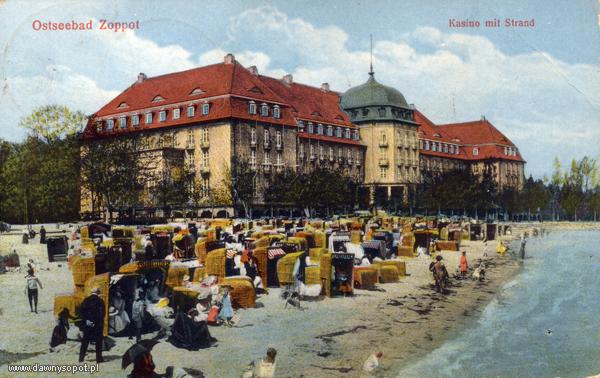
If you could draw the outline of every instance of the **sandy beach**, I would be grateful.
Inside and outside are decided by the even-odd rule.
[[[463,242],[460,249],[466,251],[469,262],[473,264],[483,258],[487,266],[486,281],[454,280],[447,295],[436,294],[429,269],[430,258],[406,258],[408,276],[398,283],[378,285],[377,291],[355,290],[355,296],[348,298],[341,297],[302,302],[303,310],[285,308],[278,289],[272,289],[269,295],[259,296],[257,308],[237,311],[235,327],[211,327],[210,331],[218,340],[216,346],[195,352],[175,348],[163,339],[153,350],[156,372],[163,373],[168,365],[193,369],[209,377],[238,377],[248,363],[262,356],[269,345],[277,349],[277,377],[300,377],[361,376],[361,367],[366,358],[375,351],[384,351],[378,376],[395,376],[402,366],[436,348],[447,339],[474,320],[503,284],[519,270],[519,262],[508,256],[499,256],[495,251],[496,242],[490,242],[484,249],[484,242]],[[24,272],[0,275],[0,310],[4,325],[0,345],[0,375],[9,376],[7,364],[76,364],[80,342],[70,341],[58,351],[50,353],[48,344],[54,323],[53,299],[56,294],[71,292],[73,287],[72,276],[65,263],[47,263],[45,245],[40,245],[37,238],[26,245],[21,244],[19,235],[0,235],[0,253],[6,254],[14,248],[19,254],[23,265],[30,258],[40,262],[39,277],[44,286],[40,294],[39,314],[30,313],[24,290]],[[100,364],[98,376],[125,376],[129,371],[121,370],[121,356],[134,342],[125,338],[114,338],[116,346],[103,354],[107,362]],[[525,230],[541,226],[545,229],[572,228],[598,228],[597,224],[544,223],[533,225],[522,224],[513,227],[512,240]],[[459,252],[443,251],[442,255],[449,272],[452,276],[458,264]],[[95,363],[93,353],[88,353],[86,363]]]

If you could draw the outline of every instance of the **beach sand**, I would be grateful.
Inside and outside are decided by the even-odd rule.
[[[466,251],[470,264],[483,257],[488,267],[485,282],[454,279],[448,295],[435,294],[432,277],[428,269],[430,258],[405,258],[408,276],[397,283],[381,284],[373,291],[355,290],[355,296],[346,298],[340,297],[301,302],[304,309],[285,308],[278,289],[272,289],[269,295],[259,296],[257,308],[241,310],[236,313],[237,322],[233,328],[211,327],[210,331],[218,340],[216,346],[198,351],[177,349],[163,339],[152,351],[157,373],[164,373],[167,365],[202,371],[206,377],[238,377],[248,363],[263,356],[267,347],[277,348],[277,377],[294,377],[361,376],[362,363],[375,351],[384,351],[378,376],[395,376],[402,366],[428,353],[464,327],[468,327],[503,284],[519,270],[519,263],[508,256],[499,256],[495,251],[496,241],[489,242],[485,258],[483,242],[463,242],[460,249]],[[24,272],[0,275],[0,307],[3,329],[0,339],[0,375],[9,375],[6,364],[77,364],[79,342],[71,341],[50,354],[48,344],[54,323],[53,299],[56,294],[73,292],[72,275],[65,263],[47,263],[45,245],[40,245],[37,238],[26,245],[20,244],[20,235],[0,235],[0,254],[6,254],[14,248],[19,254],[23,266],[30,257],[39,262],[41,269],[38,275],[44,286],[40,293],[39,314],[30,313],[24,290]],[[99,365],[100,370],[95,376],[125,376],[130,370],[121,370],[121,355],[134,343],[126,338],[113,338],[117,345],[104,353],[106,362]],[[442,255],[449,272],[453,275],[458,265],[459,252],[443,251]],[[513,228],[513,238],[524,230],[530,229],[532,225],[520,225]],[[85,362],[94,364],[94,354],[89,352]]]

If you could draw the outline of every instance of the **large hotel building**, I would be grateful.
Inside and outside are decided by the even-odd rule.
[[[195,189],[208,200],[202,202],[209,208],[209,192],[222,183],[234,157],[246,159],[257,176],[257,202],[261,203],[263,177],[287,168],[309,172],[317,167],[335,170],[351,176],[370,189],[372,201],[378,194],[406,202],[425,171],[441,172],[456,169],[470,169],[476,174],[488,170],[500,189],[508,187],[521,188],[524,180],[524,162],[516,146],[486,119],[456,124],[436,125],[406,101],[400,91],[378,83],[371,71],[367,82],[341,94],[330,89],[327,83],[314,87],[294,82],[291,74],[279,79],[261,75],[255,67],[244,67],[229,53],[222,63],[154,77],[139,74],[135,82],[91,117],[82,135],[83,147],[88,143],[130,135],[138,136],[145,151],[156,160],[163,160],[159,167],[183,166],[193,173]],[[101,204],[82,189],[82,212],[97,210]],[[222,212],[232,217],[234,210],[223,208]]]

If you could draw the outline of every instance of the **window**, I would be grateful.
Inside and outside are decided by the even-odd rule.
[[[251,128],[250,131],[250,140],[251,144],[256,144],[257,140],[256,130],[255,128]]]
[[[131,116],[131,122],[133,126],[139,126],[140,121],[139,119],[139,115],[136,114],[136,115]]]
[[[349,147],[347,150],[347,157],[350,162],[352,159],[352,151]]]
[[[333,161],[334,158],[334,154],[333,147],[330,146],[329,149],[329,156],[331,161]]]
[[[145,122],[147,124],[151,124],[152,122],[152,113],[150,112],[148,113],[146,113]]]
[[[275,105],[273,108],[273,117],[276,118],[280,118],[281,114],[280,116],[280,109],[278,105]]]
[[[159,121],[163,122],[164,121],[166,120],[166,112],[167,111],[163,110],[159,112]]]
[[[304,123],[302,121],[298,121],[298,125],[297,123],[298,128],[298,132],[302,133],[303,131],[304,133]]]
[[[202,196],[208,196],[210,192],[209,179],[208,177],[203,177],[202,179],[202,183],[201,190]]]
[[[434,141],[434,143],[432,143],[432,151],[437,151],[437,145]]]
[[[172,147],[178,147],[179,143],[178,142],[178,133],[173,133],[172,136]]]
[[[354,132],[354,138],[355,140],[359,140],[360,139],[359,132],[360,131],[356,130]]]
[[[186,154],[186,163],[187,167],[192,168],[194,165],[194,156],[193,152]]]
[[[313,125],[313,123],[312,122],[308,122],[308,133],[311,134],[314,132]]]
[[[454,145],[450,145],[449,148],[449,152],[450,154],[454,154]]]
[[[345,137],[346,139],[350,139],[351,137],[351,133],[350,129],[345,129]]]
[[[256,103],[254,101],[250,101],[249,104],[248,109],[248,113],[253,115],[256,114]]]
[[[278,130],[276,133],[276,145],[277,147],[281,147],[282,145],[282,132]]]
[[[188,106],[187,111],[187,116],[189,117],[193,117],[195,114],[195,109],[193,105],[189,105],[191,106]]]
[[[322,135],[323,133],[323,126],[322,124],[318,124],[317,129],[317,133],[318,135]]]
[[[269,145],[270,140],[270,136],[269,131],[270,130],[266,129],[264,131],[264,142],[265,146]]]
[[[379,111],[379,117],[385,117],[386,113],[386,109],[384,108],[379,108],[378,113]]]
[[[114,120],[112,119],[110,119],[106,121],[106,124],[107,130],[112,131],[114,127]]]
[[[458,154],[460,153],[460,149],[459,146],[455,146],[455,154],[459,155]]]
[[[263,103],[262,105],[261,103],[261,116],[267,117],[269,114],[269,109],[268,105]]]
[[[506,147],[504,147],[504,155],[508,155],[508,148]]]
[[[342,136],[342,129],[339,127],[337,127],[336,130],[336,137],[341,138]]]
[[[446,144],[444,144],[444,153],[448,153],[448,145]]]
[[[281,152],[277,152],[276,157],[276,164],[277,166],[281,166],[283,165],[283,161]]]
[[[340,162],[343,160],[343,149],[340,147],[338,151],[338,158]]]
[[[385,167],[380,167],[380,177],[381,179],[385,179],[387,176],[387,169],[389,168]]]
[[[157,148],[162,148],[164,144],[164,137],[161,133],[161,135],[159,135],[157,142]]]
[[[208,143],[209,141],[209,131],[207,127],[204,127],[202,130],[202,134],[201,135],[203,144],[204,143]]]
[[[251,150],[250,162],[250,166],[253,168],[255,168],[256,164],[256,150]]]
[[[478,148],[476,147],[474,147],[473,150],[473,155],[475,155],[475,156],[479,154]]]
[[[299,159],[302,160],[304,159],[304,145],[303,143],[299,143],[299,150],[298,148],[299,154]]]
[[[172,118],[175,119],[179,119],[180,117],[180,109],[178,108],[177,108],[173,109],[173,111]]]
[[[327,126],[327,136],[333,136],[333,130],[332,126]]]
[[[195,142],[193,130],[192,129],[188,129],[188,134],[187,139],[188,147],[193,147]]]
[[[387,144],[387,139],[385,131],[381,131],[380,134],[380,143],[384,145]]]
[[[314,151],[314,147],[312,144],[310,145],[309,146],[310,159],[314,159],[315,156]]]
[[[119,125],[120,129],[125,129],[127,125],[126,118],[127,117],[120,117],[119,120]]]
[[[204,167],[208,167],[209,165],[209,151],[207,150],[203,150],[202,155],[202,166]]]
[[[319,145],[319,156],[322,161],[324,158],[324,149],[322,145]]]
[[[264,154],[264,164],[270,164],[270,151],[265,151]]]
[[[355,160],[357,165],[360,165],[360,159],[361,155],[360,150],[356,150],[356,155]]]
[[[206,103],[202,104],[202,115],[206,116],[207,115],[209,114],[210,105],[211,104]]]

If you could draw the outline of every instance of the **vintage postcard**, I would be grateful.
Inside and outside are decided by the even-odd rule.
[[[0,0],[0,115],[0,324],[0,376],[13,377],[499,377],[600,377],[598,299],[600,252],[600,0],[526,1],[259,0],[143,1]]]

